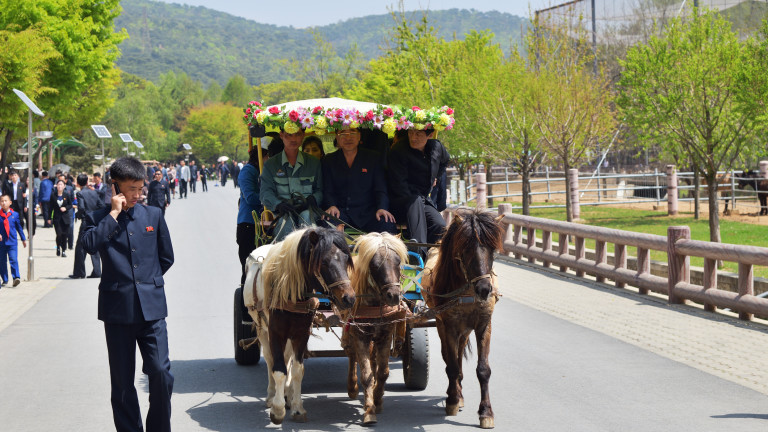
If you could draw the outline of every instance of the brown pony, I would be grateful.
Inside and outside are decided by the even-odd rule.
[[[478,364],[476,372],[481,388],[481,400],[478,412],[482,428],[494,428],[494,416],[489,396],[488,384],[491,373],[489,362],[491,331],[491,318],[498,295],[495,275],[492,271],[494,252],[502,246],[502,229],[497,218],[491,213],[475,210],[462,209],[457,211],[443,238],[437,254],[432,254],[425,266],[422,282],[425,301],[429,307],[439,312],[436,318],[436,325],[441,341],[441,350],[446,366],[449,384],[447,391],[446,414],[450,416],[456,415],[464,403],[462,392],[462,358],[467,347],[470,333],[474,330],[478,347]]]
[[[258,337],[268,369],[268,386],[267,405],[271,408],[270,419],[273,424],[281,424],[286,414],[286,401],[288,401],[294,421],[304,422],[308,418],[301,399],[301,383],[304,373],[303,364],[315,312],[319,303],[315,293],[328,296],[339,309],[348,309],[354,305],[355,297],[347,273],[353,266],[349,248],[342,234],[334,229],[311,227],[290,233],[280,244],[261,246],[251,253],[246,262],[248,270],[244,287],[244,302],[255,323]]]
[[[364,394],[364,413],[363,424],[368,425],[377,423],[376,414],[382,411],[384,389],[389,373],[389,357],[396,325],[394,320],[405,317],[407,309],[401,302],[400,268],[405,261],[407,253],[406,247],[400,239],[388,233],[370,233],[358,238],[355,247],[356,257],[352,283],[357,301],[345,320],[348,324],[344,328],[342,344],[349,358],[348,379],[348,394],[351,399],[356,399],[358,394],[357,363],[360,363],[362,383]]]

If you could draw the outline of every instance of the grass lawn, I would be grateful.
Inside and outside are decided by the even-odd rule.
[[[677,226],[684,225],[691,228],[691,239],[709,241],[709,225],[706,219],[695,220],[692,214],[682,214],[675,217],[669,217],[665,211],[655,211],[599,206],[581,206],[581,222],[590,225],[636,232],[660,235],[666,237],[668,226]],[[722,243],[768,247],[768,227],[761,225],[721,220],[720,225]],[[556,220],[566,221],[565,209],[559,208],[552,209],[531,209],[531,216]],[[754,276],[768,278],[768,267],[754,266]],[[667,261],[666,253],[659,251],[651,251],[651,259],[658,261]],[[725,262],[722,271],[738,273],[738,265],[732,262]],[[703,267],[703,258],[691,257],[691,265]],[[587,247],[594,249],[594,241],[587,240]],[[627,254],[635,256],[636,251],[632,248],[628,248]],[[608,247],[610,254],[614,251],[611,243]],[[553,233],[553,244],[557,239],[557,235]]]

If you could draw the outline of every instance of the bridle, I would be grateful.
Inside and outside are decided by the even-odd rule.
[[[372,274],[369,270],[368,274],[368,278],[367,282],[371,288],[379,288],[374,290],[375,296],[381,303],[385,303],[385,301],[382,294],[392,287],[399,287],[398,292],[398,301],[402,294],[402,287],[399,281],[395,282],[388,283],[383,285],[379,285],[373,278]],[[385,259],[389,256],[390,251],[394,252],[391,246],[383,242],[379,247],[385,249]],[[379,268],[383,265],[383,261],[378,267]]]

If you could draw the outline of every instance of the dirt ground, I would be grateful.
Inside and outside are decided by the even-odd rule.
[[[723,215],[725,208],[725,201],[719,201],[720,220],[724,220],[762,225],[768,225],[768,216],[759,216],[759,204],[755,194],[754,198],[746,197],[741,197],[737,200],[736,209],[729,203],[729,215]],[[666,197],[662,198],[658,205],[656,201],[650,202],[642,202],[627,204],[608,204],[614,201],[629,201],[634,198],[616,198],[617,190],[602,191],[601,201],[607,206],[644,210],[655,210],[667,213],[667,202]],[[564,183],[561,179],[550,182],[551,196],[545,195],[533,195],[532,205],[553,204],[565,204]],[[692,216],[694,212],[694,201],[679,201],[678,206],[678,215],[688,217]],[[505,195],[507,190],[506,185],[489,185],[489,195]],[[597,192],[585,192],[580,198],[580,202],[598,202]],[[700,204],[700,213],[701,219],[708,220],[708,209],[707,202],[702,200]],[[547,192],[547,183],[532,183],[532,192]],[[509,184],[509,194],[521,193],[521,184]],[[595,181],[588,185],[583,179],[580,183],[580,190],[597,188]],[[509,200],[496,199],[494,203],[509,202],[521,202],[519,197],[514,197]],[[616,188],[616,184],[608,182],[607,188]],[[631,195],[633,190],[626,190],[625,194]]]

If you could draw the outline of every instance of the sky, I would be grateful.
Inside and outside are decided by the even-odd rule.
[[[301,28],[331,24],[351,18],[389,13],[388,8],[397,8],[397,0],[332,0],[325,2],[314,0],[292,0],[288,2],[269,0],[158,0],[167,3],[175,3],[201,6],[264,23]],[[404,0],[405,10],[417,10],[422,9],[437,10],[458,8],[463,9],[475,9],[479,11],[497,11],[525,17],[529,15],[529,3],[532,9],[539,9],[564,2],[565,0],[554,1],[550,0]]]

